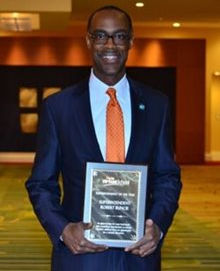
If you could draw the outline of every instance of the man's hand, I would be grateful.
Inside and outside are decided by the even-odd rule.
[[[108,247],[101,245],[97,245],[89,241],[85,238],[84,237],[84,230],[92,228],[92,223],[87,223],[79,222],[77,223],[68,223],[64,229],[62,235],[63,241],[68,248],[75,254],[81,254],[91,252],[101,252],[107,249]]]
[[[161,232],[159,228],[151,219],[147,219],[145,225],[145,235],[137,242],[133,245],[130,246],[126,248],[125,249],[126,252],[130,252],[136,255],[138,255],[142,257],[146,256],[154,252],[160,240]]]

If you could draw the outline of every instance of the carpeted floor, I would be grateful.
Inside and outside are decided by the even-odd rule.
[[[180,207],[173,224],[167,236],[163,249],[163,270],[170,271],[215,271],[220,270],[220,166],[182,166],[183,191],[180,202]],[[30,166],[22,165],[0,165],[0,253],[0,270],[3,271],[9,270],[14,271],[37,271],[35,270],[49,271],[50,267],[50,243],[46,235],[37,221],[33,213],[24,188],[24,182],[30,171]]]

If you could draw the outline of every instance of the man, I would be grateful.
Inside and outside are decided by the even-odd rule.
[[[132,46],[133,40],[132,24],[129,15],[119,8],[112,6],[106,6],[94,12],[90,17],[88,22],[87,45],[91,52],[93,63],[93,67],[89,80],[84,81],[46,99],[44,103],[39,130],[37,154],[31,176],[26,184],[34,210],[53,243],[52,270],[83,270],[99,271],[140,270],[156,271],[160,269],[160,252],[162,241],[171,223],[178,204],[178,199],[181,187],[179,176],[179,169],[173,160],[170,139],[170,125],[168,101],[164,95],[126,77],[125,66],[129,50]],[[103,162],[107,160],[132,164],[149,164],[147,205],[146,212],[145,234],[143,238],[133,245],[124,249],[110,248],[90,242],[84,238],[84,230],[93,226],[82,222],[86,161]],[[124,143],[118,145],[125,157],[121,159],[108,159],[108,130],[106,120],[106,108],[111,99],[110,94],[106,92],[110,87],[116,90],[116,101],[122,114]],[[58,183],[58,176],[61,171],[63,179],[63,197],[60,204],[60,191]]]

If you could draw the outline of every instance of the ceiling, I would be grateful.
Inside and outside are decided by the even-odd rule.
[[[178,21],[188,24],[218,24],[220,25],[220,0],[143,0],[144,7],[140,8],[135,7],[136,1],[114,0],[110,1],[106,0],[72,0],[72,20],[77,21],[84,21],[92,11],[101,6],[111,4],[116,5],[126,10],[132,17],[135,22],[150,24],[154,23],[160,25],[164,23]]]
[[[28,35],[38,35],[58,31],[64,35],[70,33],[79,27],[85,26],[88,17],[90,13],[99,7],[106,5],[116,5],[121,8],[126,10],[131,16],[135,26],[139,25],[149,27],[172,27],[172,22],[180,22],[182,27],[189,27],[220,28],[220,0],[143,0],[144,7],[138,9],[135,5],[136,1],[130,0],[114,0],[110,1],[106,0],[47,0],[36,0],[1,0],[0,12],[25,12],[40,13],[40,29],[32,32],[26,33]],[[0,30],[0,36],[9,35],[17,35],[18,33],[10,33],[6,31]]]

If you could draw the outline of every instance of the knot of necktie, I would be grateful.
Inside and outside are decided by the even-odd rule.
[[[113,88],[107,88],[109,89],[105,92],[109,95],[110,99],[111,102],[113,106],[114,105],[117,103],[116,93],[116,90]]]

